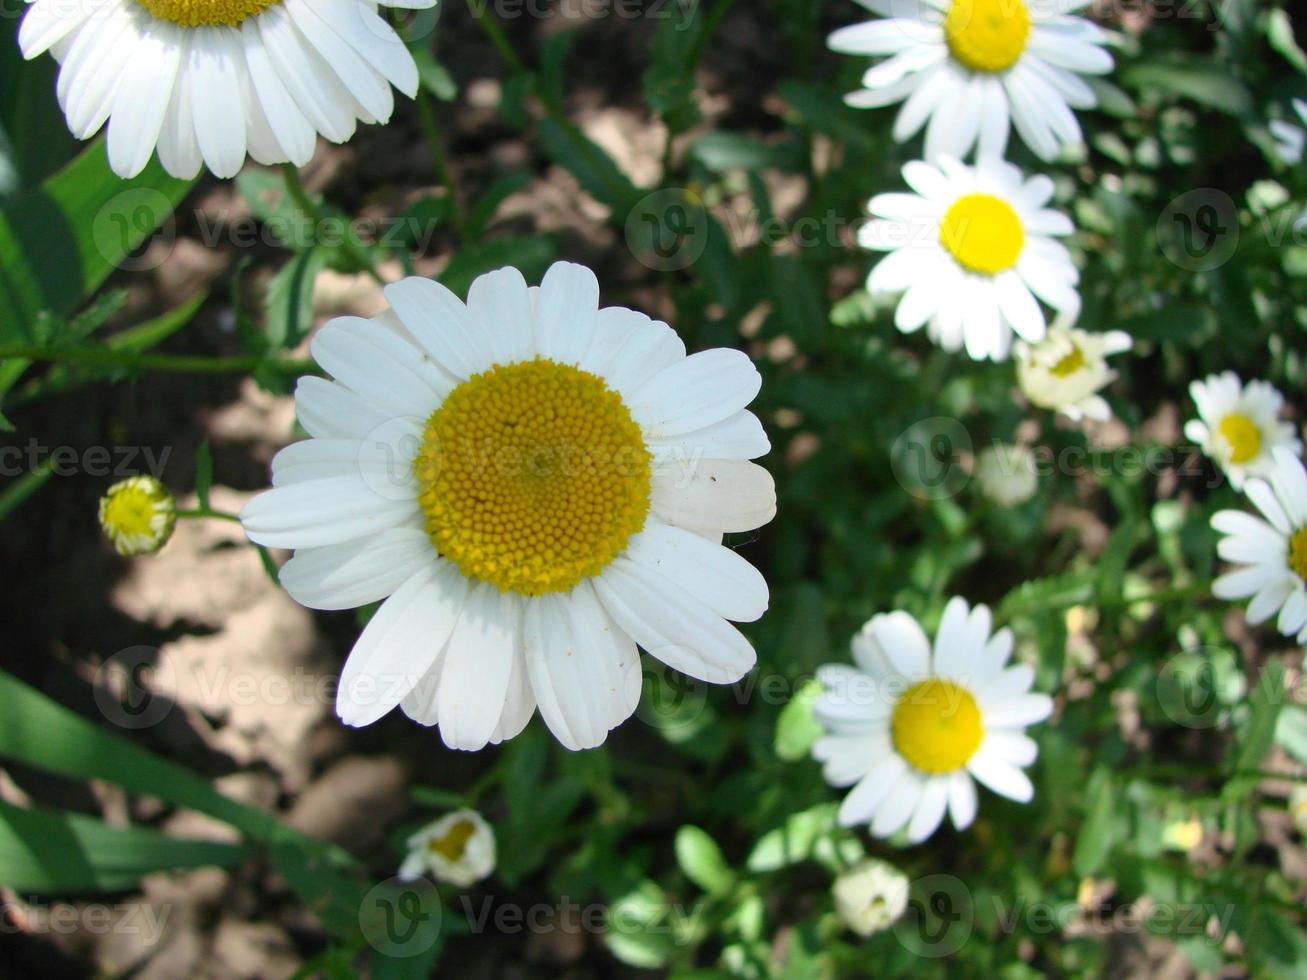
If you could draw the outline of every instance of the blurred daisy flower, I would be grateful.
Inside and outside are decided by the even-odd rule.
[[[159,550],[171,537],[176,523],[176,509],[174,496],[156,478],[149,476],[136,476],[121,481],[111,486],[99,502],[99,521],[105,535],[120,555],[131,556],[150,554]]]
[[[775,515],[775,489],[768,471],[750,461],[771,448],[758,419],[747,410],[762,381],[750,358],[737,350],[715,349],[689,355],[671,327],[627,308],[598,308],[599,286],[590,269],[559,262],[531,289],[516,269],[504,268],[475,279],[465,304],[437,282],[413,277],[385,288],[391,309],[374,319],[340,318],[326,325],[312,340],[311,354],[334,379],[302,378],[295,394],[300,422],[313,438],[285,448],[273,459],[272,489],[250,502],[240,515],[250,539],[266,546],[299,549],[281,571],[281,581],[293,598],[314,609],[343,609],[385,600],[356,643],[341,676],[336,708],[347,725],[369,725],[398,705],[422,725],[437,725],[447,746],[471,750],[515,736],[538,708],[551,731],[569,749],[593,748],[634,711],[642,689],[637,644],[669,667],[708,683],[734,683],[756,662],[753,647],[729,621],[753,621],[768,607],[768,587],[759,571],[721,542],[723,533],[756,529]]]
[[[496,842],[493,829],[476,810],[463,809],[445,815],[410,836],[407,842],[408,852],[399,871],[400,879],[412,879],[425,875],[461,887],[467,887],[489,876],[495,869],[497,857]]]
[[[981,493],[988,498],[1001,506],[1010,507],[1018,505],[1032,498],[1038,490],[1039,482],[1038,463],[1034,455],[1027,447],[1008,444],[995,444],[982,450],[977,456],[974,475]]]
[[[909,879],[899,869],[885,861],[877,859],[868,859],[839,874],[832,887],[832,896],[836,910],[844,924],[857,935],[867,937],[887,928],[900,918],[906,909],[909,890]]]
[[[1118,376],[1107,364],[1107,357],[1131,349],[1133,339],[1121,330],[1097,333],[1054,325],[1043,340],[1036,344],[1016,344],[1018,382],[1026,397],[1036,406],[1060,412],[1075,421],[1086,419],[1103,422],[1111,417],[1110,407],[1098,393]]]
[[[1066,15],[1090,4],[1087,0],[857,0],[884,19],[848,26],[831,34],[828,47],[837,52],[886,58],[863,75],[862,88],[845,99],[853,107],[878,108],[904,102],[893,125],[893,139],[904,143],[926,125],[924,156],[932,161],[942,154],[964,157],[978,141],[980,156],[1003,156],[1011,125],[1029,148],[1045,161],[1055,157],[1061,145],[1081,142],[1081,129],[1072,110],[1094,108],[1098,98],[1080,76],[1110,73],[1114,60],[1103,47],[1107,35],[1089,20]]]
[[[872,198],[868,210],[877,217],[859,229],[858,242],[867,249],[890,252],[873,269],[866,285],[873,294],[902,294],[894,318],[900,331],[911,332],[926,326],[931,341],[952,352],[964,347],[971,358],[1002,360],[1010,355],[1013,333],[1034,342],[1045,335],[1046,321],[1039,300],[1071,316],[1079,312],[1078,273],[1066,248],[1054,238],[1073,232],[1071,219],[1045,207],[1053,193],[1053,182],[1044,175],[1024,178],[1018,168],[1000,160],[983,160],[974,168],[946,156],[936,166],[916,160],[903,167],[903,178],[916,193],[885,193]]]
[[[1250,624],[1261,624],[1278,612],[1277,628],[1285,636],[1296,636],[1297,643],[1307,643],[1307,472],[1296,455],[1283,447],[1273,450],[1273,465],[1266,478],[1251,478],[1244,483],[1243,491],[1261,513],[1264,520],[1242,511],[1224,510],[1212,516],[1211,526],[1223,535],[1217,547],[1219,557],[1242,566],[1214,580],[1212,593],[1225,601],[1252,597],[1245,613]]]
[[[1047,695],[1031,692],[1035,672],[1027,665],[1008,666],[1014,639],[1006,628],[991,635],[991,613],[983,604],[970,609],[966,600],[955,596],[946,607],[933,648],[920,624],[903,611],[874,616],[853,641],[854,666],[826,665],[817,676],[827,689],[815,702],[814,717],[828,733],[814,742],[813,755],[824,764],[825,779],[835,787],[853,786],[839,809],[839,822],[847,827],[868,822],[873,835],[886,838],[905,827],[909,843],[922,842],[936,830],[947,811],[959,831],[971,825],[977,809],[976,779],[1004,797],[1025,803],[1033,798],[1033,787],[1022,768],[1035,762],[1037,747],[1023,729],[1048,717],[1054,705]]]
[[[162,166],[174,177],[194,178],[203,164],[218,177],[234,177],[248,155],[261,163],[306,163],[313,154],[318,133],[339,144],[352,138],[358,122],[387,122],[393,110],[393,86],[411,97],[418,91],[417,65],[397,33],[378,15],[376,4],[409,8],[433,7],[438,0],[31,0],[19,33],[20,48],[28,60],[49,50],[60,63],[58,97],[74,136],[86,140],[108,123],[108,155],[113,171],[126,179],[140,173],[157,149]]]
[[[1267,476],[1274,467],[1273,450],[1282,447],[1295,453],[1302,449],[1292,425],[1278,418],[1285,402],[1281,393],[1266,381],[1252,381],[1244,386],[1235,373],[1229,371],[1191,383],[1189,390],[1201,418],[1186,423],[1184,431],[1187,438],[1199,444],[1207,455],[1220,465],[1232,485],[1238,490],[1250,476]]]

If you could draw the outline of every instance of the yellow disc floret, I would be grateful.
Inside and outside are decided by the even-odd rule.
[[[1247,416],[1239,413],[1232,413],[1224,418],[1219,424],[1218,429],[1229,445],[1231,450],[1230,463],[1240,464],[1248,462],[1256,458],[1260,454],[1262,443],[1261,433],[1256,423]]]
[[[440,855],[451,863],[457,863],[462,859],[468,842],[477,830],[475,825],[469,818],[456,821],[442,836],[432,838],[428,843],[429,850]]]
[[[530,595],[569,591],[584,578],[596,575],[624,550],[630,537],[642,529],[649,509],[652,461],[640,430],[620,396],[595,375],[545,358],[493,367],[458,386],[429,418],[415,466],[426,527],[438,552],[458,565],[464,575],[491,583],[501,590]]]
[[[175,500],[170,492],[154,477],[138,476],[115,483],[99,501],[99,518],[102,529],[119,554],[127,556],[154,553],[171,537],[176,519]]]
[[[962,196],[953,203],[943,217],[940,228],[940,242],[963,268],[976,273],[992,275],[1013,267],[1021,255],[1025,239],[1023,227],[1014,209],[1005,201],[993,195],[976,193]]]
[[[1290,567],[1300,578],[1307,582],[1307,526],[1295,530],[1297,531],[1289,538],[1289,546],[1288,563]]]
[[[189,28],[207,26],[224,26],[237,27],[250,17],[258,14],[270,7],[279,4],[282,0],[137,0],[152,16]]]
[[[946,42],[954,58],[969,69],[979,72],[1001,72],[1015,64],[1025,49],[1031,29],[1030,17],[1023,0],[954,0],[945,19],[944,27]]]
[[[912,685],[892,710],[891,731],[895,748],[906,761],[918,770],[930,774],[947,773],[962,769],[975,752],[983,738],[983,726],[979,709],[972,694],[953,682],[935,678]]]
[[[1051,373],[1058,377],[1065,378],[1070,376],[1085,367],[1087,363],[1083,351],[1077,346],[1073,345],[1071,351],[1064,355],[1050,368]]]

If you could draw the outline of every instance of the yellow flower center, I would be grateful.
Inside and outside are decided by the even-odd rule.
[[[1250,418],[1240,413],[1232,413],[1224,418],[1217,428],[1231,448],[1231,462],[1237,464],[1245,463],[1257,457],[1260,452],[1262,442],[1260,430]]]
[[[439,854],[451,863],[456,863],[462,859],[467,844],[475,832],[475,826],[471,820],[464,819],[455,822],[442,837],[431,838],[427,846],[430,851]]]
[[[1065,378],[1084,368],[1086,364],[1084,353],[1079,347],[1073,345],[1072,350],[1056,362],[1049,371],[1056,376]]]
[[[493,367],[458,386],[429,418],[415,466],[427,529],[438,552],[455,563],[465,575],[491,583],[501,590],[530,595],[569,591],[582,580],[597,574],[624,550],[630,537],[642,529],[649,509],[652,461],[640,430],[620,396],[593,374],[545,358]]]
[[[943,217],[940,228],[940,242],[963,268],[977,273],[992,275],[1010,268],[1016,264],[1024,245],[1024,231],[1016,212],[1008,203],[993,195],[976,193],[963,196],[953,203]]]
[[[280,0],[137,0],[154,17],[174,23],[184,27],[217,26],[237,27],[247,19],[282,1]]]
[[[961,769],[978,749],[983,736],[983,728],[979,709],[973,696],[963,688],[951,682],[935,678],[917,684],[908,689],[892,711],[891,730],[895,748],[904,759],[918,770],[931,774],[947,773]]]
[[[1288,562],[1291,569],[1303,580],[1307,582],[1307,526],[1300,528],[1290,537]]]
[[[946,42],[954,58],[975,72],[1001,72],[1015,64],[1025,49],[1031,29],[1029,14],[1023,0],[954,0],[944,23]]]

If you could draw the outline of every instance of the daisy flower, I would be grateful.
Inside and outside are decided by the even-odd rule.
[[[1111,417],[1110,407],[1098,392],[1118,376],[1108,365],[1107,357],[1132,348],[1132,338],[1123,331],[1092,333],[1080,329],[1054,325],[1043,340],[1036,344],[1018,343],[1016,348],[1018,383],[1028,399],[1037,406],[1060,412],[1075,421],[1086,419],[1103,422]]]
[[[492,828],[476,810],[462,809],[445,815],[409,837],[406,843],[408,851],[397,875],[402,879],[409,880],[426,875],[459,887],[467,887],[487,877],[494,871],[497,861],[496,839]]]
[[[120,555],[131,556],[150,554],[158,551],[171,538],[176,522],[176,508],[174,496],[156,478],[148,476],[135,476],[118,482],[111,486],[99,502],[99,520],[103,532]]]
[[[824,764],[825,779],[835,787],[853,786],[839,809],[839,822],[847,827],[869,822],[872,834],[887,838],[906,826],[908,842],[919,843],[931,835],[947,811],[959,831],[971,825],[977,809],[976,779],[1004,797],[1025,803],[1033,798],[1033,787],[1022,768],[1034,762],[1038,749],[1023,727],[1047,719],[1054,705],[1047,695],[1031,692],[1035,672],[1027,665],[1007,666],[1013,647],[1012,633],[1004,628],[991,635],[990,609],[955,596],[947,605],[933,647],[919,623],[903,611],[874,616],[852,642],[855,666],[826,665],[817,676],[827,689],[814,704],[814,717],[828,733],[814,742],[813,755]]]
[[[1296,453],[1302,448],[1291,424],[1278,418],[1284,403],[1283,395],[1266,381],[1252,381],[1244,386],[1235,373],[1228,371],[1190,384],[1189,390],[1201,417],[1187,422],[1184,430],[1186,437],[1201,446],[1204,452],[1221,466],[1232,486],[1239,490],[1247,478],[1253,476],[1266,477],[1274,467],[1273,452],[1279,446]]]
[[[901,173],[915,193],[887,193],[871,198],[868,210],[877,217],[859,229],[858,241],[866,248],[890,253],[873,268],[866,285],[873,294],[903,293],[894,317],[899,330],[911,333],[926,324],[929,338],[950,352],[964,347],[973,359],[1004,360],[1010,354],[1013,332],[1033,342],[1044,337],[1046,322],[1038,300],[1072,317],[1079,311],[1078,274],[1065,247],[1054,239],[1074,231],[1069,217],[1045,207],[1053,193],[1053,182],[1043,174],[1025,179],[1017,167],[997,159],[983,159],[973,168],[946,156],[935,166],[921,161],[909,162]]]
[[[761,377],[745,353],[720,348],[689,355],[671,327],[627,308],[598,308],[599,288],[592,271],[557,262],[534,289],[511,267],[483,275],[472,284],[466,305],[433,280],[411,278],[385,287],[390,309],[372,320],[344,317],[327,324],[312,340],[311,354],[334,379],[302,378],[295,394],[300,422],[313,438],[284,449],[273,459],[273,488],[247,504],[240,517],[250,538],[264,546],[299,549],[281,571],[281,581],[293,598],[314,609],[342,609],[385,600],[354,645],[340,680],[336,709],[347,725],[369,725],[397,706],[424,725],[437,725],[447,746],[470,750],[510,738],[524,727],[537,706],[551,731],[569,749],[593,747],[635,710],[642,686],[636,644],[668,666],[707,683],[734,683],[754,665],[755,651],[729,620],[753,621],[767,608],[769,590],[761,575],[735,551],[721,545],[722,534],[756,529],[775,515],[774,483],[765,469],[749,461],[770,451],[762,426],[746,408],[759,390]]]
[[[1242,490],[1262,514],[1262,519],[1242,511],[1224,510],[1213,515],[1211,526],[1224,536],[1218,544],[1219,557],[1242,566],[1214,580],[1212,593],[1225,601],[1252,597],[1246,612],[1248,621],[1255,625],[1267,621],[1278,612],[1277,628],[1285,636],[1295,636],[1298,643],[1307,643],[1307,472],[1296,455],[1283,447],[1273,450],[1273,465],[1267,477],[1247,479]]]
[[[847,26],[830,35],[829,48],[840,53],[887,58],[863,75],[863,88],[845,99],[854,107],[877,108],[904,102],[893,125],[894,140],[904,143],[926,125],[925,157],[932,160],[943,153],[963,158],[978,141],[981,156],[1003,156],[1011,125],[1029,148],[1045,161],[1055,157],[1061,145],[1081,142],[1081,129],[1072,110],[1094,108],[1097,97],[1080,75],[1102,75],[1113,69],[1113,59],[1103,47],[1107,35],[1089,20],[1066,15],[1089,5],[1089,0],[857,0],[884,19]]]
[[[193,178],[203,165],[219,177],[235,176],[248,154],[260,163],[306,163],[313,154],[318,133],[339,144],[352,138],[358,122],[388,122],[393,109],[393,87],[412,97],[418,89],[417,65],[396,32],[377,14],[376,5],[427,9],[438,0],[27,0],[29,7],[18,34],[22,52],[29,60],[49,50],[61,64],[57,94],[71,130],[79,139],[88,139],[108,123],[108,158],[113,170],[125,179],[141,172],[157,148],[162,167],[177,178]]]

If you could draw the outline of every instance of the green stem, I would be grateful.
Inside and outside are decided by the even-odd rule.
[[[316,229],[325,224],[325,216],[320,206],[310,195],[304,185],[299,170],[293,163],[282,164],[282,171],[287,192],[295,204],[312,222],[315,230],[314,235],[316,241]],[[341,250],[346,254],[359,270],[371,276],[375,281],[384,286],[387,282],[376,269],[373,260],[352,236],[348,232],[341,236]]]
[[[241,523],[238,515],[227,512],[201,508],[193,509],[180,509],[176,511],[176,517],[184,519],[218,519]]]
[[[502,28],[494,18],[487,16],[488,5],[474,3],[473,0],[468,0],[468,6],[471,13],[491,42],[496,48],[505,62],[518,74],[529,74],[528,70],[524,62],[517,54]]]
[[[467,238],[467,223],[466,212],[453,175],[433,101],[425,89],[420,89],[417,96],[417,105],[421,120],[432,155],[437,177],[446,188],[449,195],[451,206],[451,220],[460,243]]]
[[[292,374],[320,373],[320,369],[312,360],[294,359],[279,360],[256,356],[214,357],[150,354],[100,347],[62,348],[40,347],[0,348],[0,361],[12,359],[105,367],[133,368],[173,373],[213,374],[238,372],[245,373],[268,368]]]

